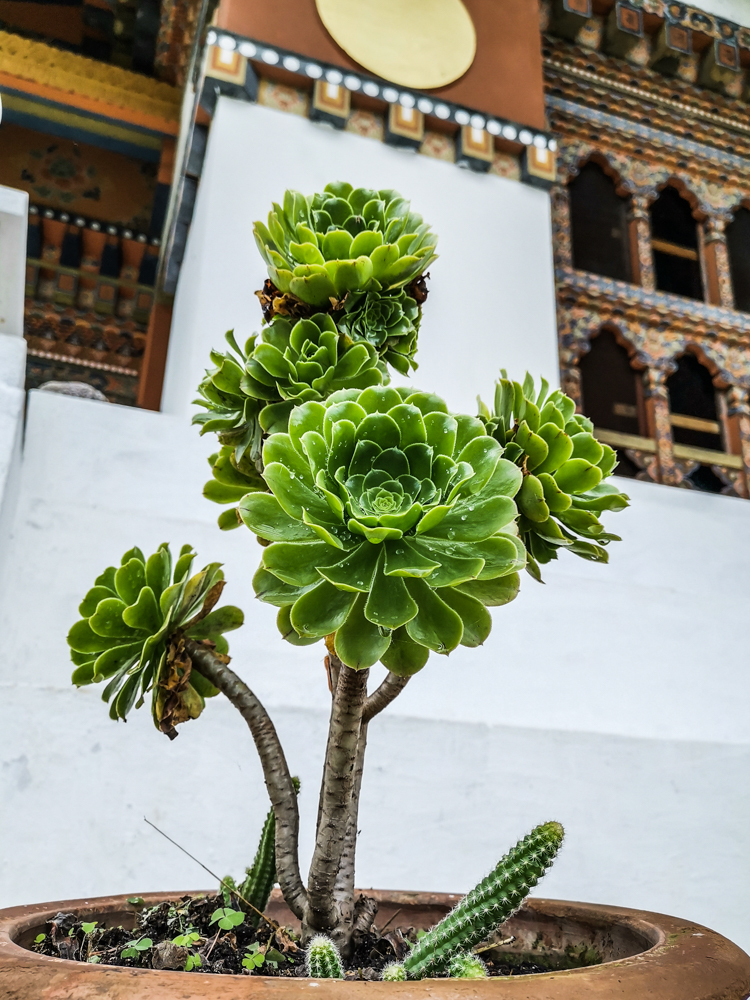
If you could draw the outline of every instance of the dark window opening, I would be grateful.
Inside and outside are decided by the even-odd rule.
[[[690,482],[696,490],[713,493],[721,493],[724,485],[709,466],[701,465],[687,477]]]
[[[631,271],[627,232],[627,199],[619,196],[616,192],[614,183],[596,163],[588,162],[569,185],[573,267],[622,281],[631,281]]]
[[[679,359],[677,371],[667,379],[673,438],[675,443],[723,451],[716,403],[716,391],[709,372],[692,354],[686,354]]]
[[[641,434],[642,426],[639,416],[639,404],[637,388],[637,375],[630,365],[627,350],[620,345],[609,330],[604,330],[592,340],[591,349],[580,361],[582,401],[584,414],[591,419],[596,427],[636,435]]]
[[[696,299],[704,300],[699,258],[699,248],[697,226],[689,205],[674,188],[667,186],[650,208],[652,244],[657,290]]]
[[[750,312],[750,211],[743,207],[735,212],[733,220],[726,228],[726,235],[731,277],[734,296],[735,308],[741,311]]]

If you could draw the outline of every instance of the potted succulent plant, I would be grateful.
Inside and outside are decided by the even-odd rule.
[[[185,545],[174,562],[167,544],[148,557],[134,547],[96,579],[68,636],[76,686],[102,683],[112,719],[122,719],[149,699],[156,728],[174,739],[178,726],[201,715],[209,698],[222,693],[248,722],[272,804],[255,860],[243,880],[222,879],[216,894],[162,894],[38,905],[0,913],[0,996],[242,997],[272,988],[299,993],[309,982],[370,979],[368,988],[424,995],[466,988],[534,998],[633,997],[742,998],[750,988],[750,958],[714,932],[665,917],[606,907],[524,900],[552,862],[564,836],[559,822],[544,822],[519,842],[465,898],[355,890],[358,813],[368,727],[434,655],[483,644],[493,626],[490,611],[517,598],[523,568],[534,577],[561,551],[604,562],[609,535],[599,517],[627,506],[627,497],[608,480],[617,459],[565,394],[529,377],[514,383],[502,372],[491,408],[481,404],[478,416],[456,414],[434,393],[391,384],[388,366],[404,376],[412,370],[435,235],[399,194],[337,183],[308,198],[290,190],[254,233],[270,277],[259,295],[266,325],[241,348],[231,333],[200,386],[201,430],[220,439],[204,495],[228,508],[218,517],[221,529],[251,529],[263,548],[253,583],[258,599],[277,607],[278,631],[292,646],[323,642],[332,704],[312,864],[304,880],[298,857],[298,787],[270,717],[252,690],[230,666],[226,633],[242,625],[242,611],[219,604],[224,581],[219,563],[192,574],[195,553]],[[368,691],[368,670],[379,662],[389,671],[380,686]]]

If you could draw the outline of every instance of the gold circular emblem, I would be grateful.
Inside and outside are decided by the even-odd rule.
[[[317,10],[328,32],[348,55],[367,70],[393,83],[417,89],[431,89],[445,86],[464,74],[473,61],[476,50],[476,34],[472,20],[462,0],[316,0]]]

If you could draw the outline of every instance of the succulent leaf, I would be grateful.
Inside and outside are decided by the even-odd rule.
[[[101,574],[78,608],[83,618],[74,624],[67,636],[75,669],[71,678],[76,687],[108,680],[102,699],[111,703],[110,717],[124,720],[134,705],[140,707],[147,693],[152,693],[152,713],[156,727],[173,738],[176,725],[202,713],[206,698],[219,693],[194,667],[185,647],[185,638],[205,643],[224,656],[228,646],[223,634],[242,625],[244,616],[238,608],[227,606],[213,610],[220,597],[224,582],[220,564],[214,562],[190,578],[190,568],[196,555],[189,546],[184,546],[173,570],[169,545],[163,544],[148,560],[137,547],[124,554],[119,568],[110,567]]]
[[[271,434],[264,447],[264,477],[272,495],[259,492],[246,494],[239,506],[241,520],[268,544],[254,582],[258,598],[288,610],[277,619],[282,636],[297,644],[330,635],[339,658],[356,670],[380,660],[396,673],[411,674],[424,667],[430,651],[448,653],[460,645],[477,646],[487,638],[492,623],[485,607],[508,602],[518,591],[518,572],[525,564],[526,552],[516,533],[517,509],[513,501],[523,478],[520,469],[502,457],[502,449],[473,417],[453,417],[438,396],[383,386],[338,391],[323,401],[308,401],[294,408],[287,433]]]
[[[615,470],[617,462],[615,450],[595,439],[592,422],[581,414],[575,414],[575,402],[560,390],[549,393],[549,386],[543,378],[538,393],[528,372],[522,385],[509,380],[503,370],[502,377],[496,384],[493,411],[480,401],[479,417],[488,432],[504,449],[504,457],[516,465],[523,478],[516,500],[521,516],[519,520],[520,537],[528,552],[527,571],[541,582],[540,564],[557,558],[558,549],[563,548],[588,560],[607,562],[607,553],[603,547],[618,537],[607,533],[597,516],[606,510],[620,510],[628,506],[629,498],[613,485],[602,482]],[[586,518],[579,516],[584,510],[591,515]]]

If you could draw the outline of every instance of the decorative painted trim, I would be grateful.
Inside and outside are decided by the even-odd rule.
[[[27,354],[31,356],[78,365],[82,367],[96,369],[135,378],[137,379],[140,375],[140,370],[121,367],[94,361],[76,356],[64,355],[51,352],[41,351],[34,348],[28,347]]]
[[[149,238],[148,234],[136,232],[127,228],[85,216],[78,213],[69,213],[64,211],[30,204],[28,213],[32,218],[38,215],[43,218],[57,221],[67,224],[72,224],[80,228],[87,228],[97,232],[101,232],[127,240],[134,240],[139,243],[148,243],[152,246],[159,247],[162,241],[158,238]]]
[[[731,221],[733,210],[748,199],[750,186],[741,188],[726,184],[718,184],[683,169],[674,169],[669,166],[659,166],[644,158],[640,159],[622,151],[613,151],[591,142],[581,141],[572,142],[563,140],[561,146],[559,173],[565,181],[576,174],[584,162],[593,156],[606,162],[617,176],[623,189],[637,197],[645,197],[648,204],[657,197],[659,188],[672,179],[681,183],[705,216],[719,215],[727,222]]]
[[[178,123],[182,95],[179,90],[152,78],[0,30],[0,65],[2,69],[2,84],[23,92],[32,87],[41,95],[40,91],[45,89],[60,94],[60,104],[97,111],[105,118],[121,119],[123,110],[150,119]]]
[[[552,95],[546,95],[545,102],[547,106],[582,121],[592,122],[625,135],[645,139],[661,146],[673,149],[688,156],[702,159],[743,172],[750,170],[750,161],[745,157],[725,152],[720,149],[635,122],[620,116],[601,111]]]
[[[333,84],[342,86],[353,93],[361,92],[369,97],[382,100],[389,104],[399,103],[406,107],[415,107],[425,115],[433,116],[443,121],[487,131],[492,138],[497,137],[526,146],[535,145],[539,148],[556,149],[556,141],[550,132],[537,129],[506,119],[492,116],[420,92],[393,85],[362,73],[327,63],[247,37],[228,32],[210,29],[207,36],[207,44],[231,51],[236,49],[243,57],[308,77],[312,81],[324,79]]]
[[[3,119],[35,130],[104,148],[140,159],[155,162],[159,161],[166,131],[159,132],[126,124],[61,103],[54,102],[7,87],[0,82],[0,91],[2,95]]]
[[[619,92],[650,103],[661,105],[679,113],[680,117],[692,117],[704,120],[728,130],[750,135],[750,125],[746,125],[737,117],[732,119],[706,111],[700,107],[667,97],[656,91],[630,85],[595,72],[562,62],[555,58],[543,57],[543,63],[561,74],[588,81],[605,89]],[[636,67],[629,67],[632,71]]]
[[[620,302],[625,306],[636,305],[663,315],[667,314],[693,322],[699,320],[723,330],[747,336],[750,348],[750,314],[708,304],[681,296],[659,291],[648,291],[640,286],[574,269],[563,267],[556,270],[556,281],[567,288],[585,291],[596,297],[603,297]],[[750,368],[750,353],[747,361]]]
[[[661,292],[647,292],[639,287],[568,268],[560,268],[557,273],[558,324],[561,366],[564,370],[572,369],[590,349],[592,339],[603,327],[614,328],[630,349],[633,367],[669,375],[676,369],[676,359],[690,350],[700,356],[714,376],[715,385],[750,388],[750,315],[697,302]]]

